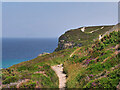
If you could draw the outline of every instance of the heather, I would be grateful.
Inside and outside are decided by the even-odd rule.
[[[72,30],[65,33],[63,36],[67,37],[69,35],[70,37],[68,41],[71,40],[77,43],[82,43],[83,41],[83,46],[76,46],[64,49],[59,50],[49,54],[45,54],[37,57],[34,59],[14,65],[8,68],[4,69],[2,69],[2,80],[3,88],[9,87],[10,88],[58,88],[59,84],[59,79],[54,71],[51,67],[52,66],[56,65],[63,64],[64,70],[64,72],[67,76],[66,88],[116,88],[119,84],[120,78],[119,80],[120,74],[120,70],[119,72],[120,66],[120,42],[120,38],[119,40],[120,35],[120,31],[118,30],[114,30],[110,31],[111,29],[112,26],[105,26],[104,30],[98,29],[103,26],[96,26],[96,27],[87,27],[86,31],[79,37],[79,35],[78,31],[80,31],[80,28],[76,30]],[[103,33],[104,35],[100,40],[98,37],[99,34]],[[89,33],[87,32],[93,31],[93,28],[98,30],[93,33]],[[78,37],[81,38],[81,42],[77,42]],[[85,41],[89,38],[89,42]],[[89,34],[91,36],[85,36]],[[107,31],[108,31],[106,34],[104,34]],[[84,39],[82,38],[85,37]]]

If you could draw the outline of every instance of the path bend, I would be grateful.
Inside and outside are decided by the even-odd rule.
[[[51,67],[55,72],[57,75],[59,79],[59,88],[65,88],[66,86],[66,74],[63,73],[63,65],[61,63],[60,65],[52,66]]]

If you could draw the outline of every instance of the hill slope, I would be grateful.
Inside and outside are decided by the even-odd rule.
[[[64,39],[65,40],[73,41],[79,44],[80,43],[84,44],[84,46],[80,47],[66,48],[68,49],[62,48],[63,50],[60,49],[56,52],[54,52],[50,54],[46,54],[38,57],[32,60],[26,61],[13,66],[6,69],[2,69],[2,80],[3,88],[54,88],[58,88],[59,84],[57,75],[56,74],[51,68],[51,66],[61,64],[62,62],[64,69],[64,71],[67,75],[67,82],[66,84],[67,88],[94,88],[92,87],[99,88],[115,88],[118,86],[120,79],[119,80],[120,73],[119,68],[120,70],[120,57],[119,59],[120,51],[120,43],[119,45],[120,40],[119,39],[120,35],[120,31],[118,31],[119,28],[112,30],[113,26],[108,26],[104,27],[107,29],[102,30],[104,26],[99,26],[95,29],[101,28],[101,30],[94,30],[94,32],[90,33],[96,36],[89,36],[89,38],[85,36],[86,39],[82,38],[85,35],[90,35],[85,33],[93,31],[90,26],[88,30],[87,28],[85,32],[80,32],[82,30],[74,30],[68,31],[65,35],[70,35],[71,39]],[[74,35],[77,35],[78,31],[82,36],[81,37],[81,41],[79,42],[75,41],[79,38],[74,39]],[[95,38],[97,38],[100,33],[104,34],[104,37],[103,37],[99,40]],[[109,30],[109,33],[105,34],[104,33]],[[87,46],[87,38],[89,43]],[[96,39],[94,42],[92,39]],[[61,36],[60,38],[65,36]],[[82,34],[80,33],[84,33],[84,34]],[[63,40],[63,38],[62,39],[59,40]]]
[[[66,31],[68,32],[64,32],[66,33],[64,34],[59,37],[59,41],[58,46],[55,51],[57,51],[68,48],[72,48],[76,46],[80,46],[78,47],[82,46],[86,45],[85,46],[94,42],[94,40],[98,38],[99,35],[103,34],[108,31],[114,27],[114,25],[110,25],[112,26],[100,26],[86,27],[82,27],[77,29]]]
[[[120,39],[119,41],[118,35],[120,38],[120,32],[113,32],[108,35],[105,35],[103,39],[96,41],[95,44],[93,44],[88,47],[82,47],[74,53],[75,54],[64,63],[64,68],[65,74],[66,72],[68,76],[67,81],[67,88],[116,88],[119,83],[120,79],[120,70],[119,72],[120,66],[120,43],[119,45]]]

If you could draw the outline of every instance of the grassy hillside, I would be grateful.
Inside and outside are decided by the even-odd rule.
[[[120,34],[120,32],[113,32],[109,34],[111,35],[106,35],[101,41],[97,40],[94,44],[90,45],[87,47],[82,47],[77,50],[75,54],[64,63],[64,68],[65,74],[66,72],[68,77],[67,80],[67,88],[117,88],[115,87],[119,84],[120,78],[120,70],[119,72],[120,66],[120,43],[119,45],[120,39],[119,40]]]
[[[100,34],[104,34],[105,32],[111,30],[109,29],[113,28],[113,25],[109,26],[95,26],[91,27],[93,26],[89,27],[85,27],[85,31],[83,32],[80,30],[83,28],[81,28],[70,30],[66,32],[64,33],[66,34],[64,34],[59,37],[59,41],[58,46],[55,51],[57,51],[68,48],[71,48],[75,46],[85,46],[93,43],[95,38],[96,40]],[[67,43],[72,43],[72,45],[66,46],[64,45]]]
[[[93,41],[99,34],[110,30],[112,26],[105,26],[104,30],[100,30],[96,31],[90,35],[89,34],[88,32],[92,31],[94,27],[87,27],[86,32],[85,30],[84,34],[81,34],[82,33],[79,29],[71,31],[66,32],[67,35],[71,35],[69,41],[73,41],[77,43],[81,42],[77,42],[74,38],[79,31],[80,33],[80,36],[76,39],[81,38],[82,41],[87,43],[87,38],[88,39],[92,41],[89,41],[88,40],[88,44],[81,47],[75,47],[61,50],[50,54],[46,54],[38,57],[32,60],[31,60],[14,65],[6,69],[2,69],[2,80],[3,88],[58,88],[59,82],[58,83],[58,78],[56,74],[51,68],[51,66],[60,64],[62,63],[64,67],[64,71],[67,75],[67,80],[66,87],[69,88],[117,88],[115,87],[119,84],[120,78],[119,80],[120,74],[120,70],[119,72],[120,66],[120,43],[119,45],[120,39],[119,40],[120,35],[120,31],[118,32],[114,31],[111,33],[106,35],[100,40]],[[97,26],[96,29],[100,28],[102,26]],[[88,37],[85,35],[89,35]],[[91,43],[89,43],[89,42],[93,42]]]
[[[54,71],[51,68],[52,65],[56,65],[64,62],[74,50],[75,48],[72,49],[62,50],[58,52],[55,52],[53,53],[40,56],[39,56],[36,58],[35,59],[20,63],[12,66],[6,69],[2,69],[2,80],[3,88],[8,88],[6,87],[15,88],[17,87],[22,88],[58,88],[58,78]],[[22,81],[23,79],[23,83]],[[16,83],[18,84],[15,84]]]

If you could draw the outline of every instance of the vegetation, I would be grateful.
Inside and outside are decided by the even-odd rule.
[[[61,47],[66,43],[71,42],[73,43],[73,46],[81,46],[82,43],[82,46],[86,46],[90,44],[94,43],[94,40],[97,39],[99,35],[106,33],[105,32],[110,30],[113,26],[113,25],[109,26],[98,26],[86,27],[84,32],[81,31],[81,28],[70,30],[64,33],[64,34],[59,37],[59,41],[58,48],[57,47],[55,51],[58,51],[65,48]],[[59,42],[62,40],[64,40],[64,42]],[[91,32],[92,31],[94,32]]]
[[[2,69],[2,80],[3,88],[7,87],[8,84],[14,83],[19,83],[19,86],[18,85],[18,84],[9,87],[13,88],[17,88],[15,87],[24,88],[58,88],[59,82],[58,83],[58,78],[54,71],[51,68],[51,66],[61,64],[62,62],[64,69],[64,73],[68,74],[67,75],[67,80],[66,87],[69,88],[117,88],[115,87],[119,84],[120,78],[119,80],[120,74],[120,70],[119,72],[120,66],[120,50],[120,43],[119,45],[120,40],[119,39],[120,35],[120,31],[116,32],[117,31],[114,31],[109,34],[107,34],[100,40],[96,39],[96,36],[97,38],[100,33],[104,33],[107,31],[112,27],[110,26],[105,26],[104,30],[101,30],[101,29],[90,34],[90,36],[88,32],[101,28],[101,26],[97,26],[99,27],[87,27],[85,33],[81,32],[80,28],[76,30],[72,30],[67,32],[62,36],[61,37],[69,35],[70,39],[64,39],[66,40],[73,41],[77,43],[85,42],[87,43],[87,41],[92,42],[91,44],[86,45],[83,43],[85,45],[81,47],[73,47],[75,48],[61,50],[57,52],[53,52],[53,53],[40,56],[32,60],[31,60],[14,65],[6,69]],[[82,40],[79,42],[75,41],[80,38]],[[21,80],[24,80],[23,83],[20,83]],[[97,40],[93,41],[93,39]],[[78,38],[75,37],[77,36]]]
[[[117,88],[115,87],[119,84],[120,78],[119,80],[120,73],[119,68],[120,70],[120,57],[118,52],[119,52],[118,48],[120,47],[119,43],[119,39],[118,36],[120,36],[120,32],[113,32],[109,34],[111,35],[106,35],[103,39],[99,41],[98,39],[95,43],[95,44],[90,45],[89,48],[90,49],[84,50],[88,47],[83,47],[78,51],[70,59],[64,63],[64,69],[67,74],[68,77],[67,82],[67,88],[102,88]],[[82,54],[83,56],[80,55],[78,54]],[[116,47],[117,46],[119,47]]]
[[[28,82],[23,82],[23,84],[18,87],[23,88],[58,88],[58,84],[59,84],[57,75],[55,73],[51,68],[52,65],[56,65],[64,62],[69,56],[76,48],[71,49],[63,50],[62,50],[58,52],[54,52],[50,54],[42,55],[44,56],[39,56],[36,58],[35,59],[20,63],[12,66],[6,69],[2,69],[2,80],[3,88],[7,87],[6,86],[6,84],[15,83],[19,83],[19,81],[24,80],[24,81],[27,80],[31,80]],[[17,84],[16,86],[13,87],[16,88]]]

